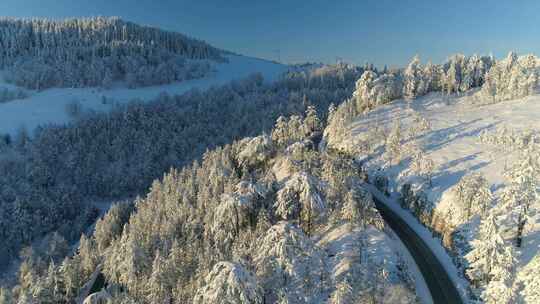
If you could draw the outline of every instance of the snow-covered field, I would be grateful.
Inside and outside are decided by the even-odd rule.
[[[5,133],[14,134],[23,127],[31,132],[36,127],[43,124],[68,122],[70,118],[66,111],[66,106],[73,102],[78,102],[83,108],[98,111],[106,111],[112,107],[113,103],[121,103],[136,99],[147,101],[152,99],[165,92],[171,95],[183,93],[191,89],[204,89],[214,86],[223,85],[233,80],[244,78],[254,73],[261,73],[266,81],[274,80],[287,70],[287,66],[264,60],[250,57],[235,55],[228,55],[229,62],[216,64],[214,73],[210,76],[166,85],[129,89],[124,86],[119,86],[112,89],[84,88],[63,89],[55,88],[42,91],[27,91],[30,96],[22,100],[15,100],[5,103],[0,103],[0,134]],[[0,88],[18,89],[17,87],[6,83],[0,79]],[[104,97],[108,102],[104,103]]]
[[[433,160],[434,166],[432,181],[432,186],[423,189],[431,202],[435,204],[436,210],[440,212],[452,207],[445,198],[452,186],[456,185],[463,176],[475,172],[480,173],[488,180],[496,202],[500,197],[507,182],[503,175],[507,168],[511,167],[517,159],[520,149],[509,145],[491,144],[480,139],[482,134],[495,135],[503,128],[511,129],[517,134],[523,131],[540,132],[540,95],[535,95],[516,100],[506,101],[494,104],[482,104],[473,92],[460,96],[448,96],[438,93],[432,93],[408,102],[404,100],[397,100],[391,103],[377,108],[358,118],[350,127],[351,135],[340,142],[330,142],[335,146],[357,153],[359,144],[371,135],[368,131],[378,125],[387,135],[397,121],[401,121],[401,136],[402,140],[401,151],[403,158],[399,164],[391,164],[385,157],[383,140],[379,140],[365,163],[369,171],[373,173],[384,167],[383,174],[389,177],[391,192],[397,193],[403,184],[418,181],[419,177],[412,173],[409,149],[413,146],[422,147],[427,157]],[[525,267],[540,249],[540,216],[538,213],[526,229],[522,248],[517,248],[518,253],[519,269]],[[410,131],[418,114],[428,120],[432,128],[415,137],[409,137]],[[447,219],[456,223],[464,220],[457,217]],[[431,238],[430,234],[423,234],[426,239]]]

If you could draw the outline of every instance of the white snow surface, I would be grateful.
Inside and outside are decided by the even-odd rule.
[[[384,157],[384,144],[382,140],[370,155],[357,155],[364,159],[368,172],[386,175],[389,179],[390,192],[395,196],[404,183],[414,183],[419,181],[419,177],[411,173],[410,164],[410,157],[407,153],[407,147],[414,143],[423,147],[426,155],[434,161],[435,167],[431,188],[422,187],[430,201],[434,204],[437,211],[442,212],[453,207],[447,191],[457,184],[461,177],[469,173],[477,172],[483,174],[490,185],[496,202],[504,190],[506,181],[503,175],[505,169],[513,165],[519,154],[519,150],[506,146],[483,143],[478,138],[483,131],[495,135],[498,129],[506,127],[516,132],[529,131],[540,134],[540,95],[534,95],[519,99],[490,104],[482,104],[473,90],[467,94],[447,96],[440,93],[432,93],[408,102],[404,100],[397,100],[389,104],[381,106],[359,117],[350,126],[351,136],[337,142],[329,138],[329,144],[358,154],[357,145],[368,136],[368,130],[378,124],[388,134],[396,120],[400,120],[403,140],[402,151],[405,157],[398,165],[389,163]],[[411,213],[403,209],[395,201],[387,204],[402,216],[426,241],[445,265],[453,280],[457,280],[453,264],[441,245],[439,240],[432,237],[431,233],[420,224]],[[523,248],[518,248],[519,271],[529,263],[540,250],[540,214],[537,214],[534,221],[525,234]],[[432,129],[413,139],[407,138],[408,129],[412,126],[415,110],[430,122]],[[465,288],[458,285],[461,292]]]
[[[232,80],[242,79],[254,73],[261,73],[266,81],[274,81],[289,68],[284,65],[260,59],[238,55],[227,55],[229,63],[219,63],[214,66],[215,72],[203,78],[190,80],[164,85],[130,89],[123,85],[119,85],[112,89],[90,88],[55,88],[39,91],[23,90],[29,93],[30,97],[20,100],[15,100],[5,103],[0,103],[0,133],[14,134],[22,128],[26,128],[31,133],[38,126],[46,124],[61,124],[71,120],[66,111],[66,105],[75,101],[81,104],[83,110],[107,111],[113,106],[112,102],[102,103],[103,97],[118,104],[127,102],[136,99],[148,102],[164,92],[170,95],[182,94],[192,89],[204,89],[214,86],[224,85]],[[4,82],[0,72],[0,88],[18,89],[18,87]]]

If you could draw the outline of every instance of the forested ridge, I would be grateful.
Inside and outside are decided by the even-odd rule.
[[[369,239],[371,235],[385,233],[385,225],[375,207],[370,194],[364,187],[354,160],[332,151],[319,151],[316,147],[321,138],[324,125],[313,106],[308,106],[304,115],[280,116],[270,133],[242,139],[206,152],[200,161],[195,161],[181,169],[172,169],[159,180],[154,182],[148,194],[132,203],[121,203],[114,206],[104,218],[98,221],[94,237],[82,237],[77,255],[48,265],[39,256],[28,254],[19,273],[19,284],[12,291],[4,290],[5,298],[14,297],[20,301],[50,303],[73,303],[83,286],[96,271],[104,274],[106,288],[93,296],[112,303],[343,303],[350,301],[371,303],[392,302],[417,303],[412,280],[404,262],[397,257],[396,265],[378,261]],[[334,244],[332,240],[337,231],[345,231],[350,238],[341,240],[342,244]],[[336,255],[329,254],[335,246],[352,249]],[[329,267],[334,263],[340,267]]]
[[[275,119],[282,114],[302,113],[309,104],[313,105],[322,110],[328,108],[329,102],[338,102],[350,94],[361,69],[345,65],[290,72],[276,83],[266,85],[260,75],[202,92],[193,91],[181,96],[163,96],[152,102],[146,103],[134,102],[125,106],[121,106],[109,113],[87,113],[72,123],[61,126],[43,126],[31,136],[24,132],[13,138],[5,137],[0,147],[3,152],[0,161],[0,195],[2,238],[0,239],[3,262],[18,254],[23,245],[50,232],[57,231],[68,240],[77,239],[95,213],[90,210],[81,213],[89,201],[109,201],[144,194],[154,180],[172,167],[180,167],[200,157],[206,150],[271,128]]]
[[[528,97],[538,92],[539,59],[533,55],[520,56],[512,52],[502,60],[487,57],[454,55],[443,65],[422,64],[416,56],[405,69],[377,73],[367,70],[358,81],[352,97],[337,107],[324,133],[329,145],[363,157],[367,167],[371,166],[372,182],[384,193],[398,196],[401,207],[407,210],[436,237],[447,251],[460,276],[470,282],[469,296],[473,302],[488,303],[536,303],[538,299],[538,279],[529,273],[522,274],[520,267],[525,255],[538,255],[534,241],[539,207],[540,137],[536,128],[524,128],[518,131],[503,127],[494,132],[488,127],[480,132],[478,142],[495,146],[505,151],[518,151],[511,160],[495,168],[505,179],[498,184],[489,184],[488,177],[472,166],[459,173],[456,181],[442,177],[452,171],[444,167],[458,164],[468,157],[475,158],[475,154],[445,163],[440,158],[447,159],[449,152],[434,144],[440,138],[461,156],[466,156],[471,143],[452,146],[452,135],[444,134],[444,129],[433,130],[431,121],[423,116],[423,108],[433,102],[443,109],[430,109],[432,120],[444,120],[454,115],[458,118],[458,126],[463,125],[464,111],[479,111],[478,121],[482,120],[488,105],[522,102],[528,102]],[[385,118],[377,117],[381,108],[400,109]],[[361,131],[351,125],[359,125],[363,121],[370,121],[370,125]],[[512,105],[505,109],[507,116],[498,119],[503,122],[511,117]],[[444,112],[454,102],[454,112]],[[466,138],[473,135],[465,133],[454,136]],[[435,175],[439,175],[438,184],[433,183]],[[490,157],[486,164],[498,158]],[[429,93],[433,95],[415,100]],[[456,94],[451,100],[447,94]],[[484,147],[480,153],[490,151]],[[355,139],[355,134],[364,133]]]
[[[209,61],[223,61],[225,52],[213,47],[202,41],[177,33],[140,25],[117,18],[96,17],[84,19],[69,19],[58,21],[39,19],[20,19],[6,18],[0,19],[0,68],[6,68],[5,79],[17,85],[33,89],[43,89],[51,87],[64,87],[111,86],[114,81],[124,81],[131,87],[162,84],[202,77],[212,70]]]

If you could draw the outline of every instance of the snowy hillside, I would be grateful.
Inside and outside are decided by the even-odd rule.
[[[20,278],[20,285],[13,289],[18,299],[29,298],[45,302],[61,299],[68,303],[76,297],[87,298],[90,289],[82,288],[100,273],[107,286],[100,284],[101,295],[115,302],[135,300],[164,303],[168,302],[205,304],[224,303],[262,304],[267,303],[342,303],[346,301],[381,303],[432,303],[425,284],[409,254],[382,219],[365,184],[357,174],[357,168],[352,160],[342,158],[330,151],[319,151],[313,141],[320,137],[323,125],[313,106],[309,106],[304,117],[280,118],[271,133],[243,139],[206,152],[202,159],[180,169],[172,169],[160,179],[154,181],[148,193],[131,204],[117,204],[96,224],[93,236],[82,236],[77,254],[48,265],[33,257],[21,263],[21,271],[31,273]],[[56,248],[65,241],[56,235],[50,251],[57,253]],[[59,278],[71,282],[50,294]]]
[[[171,168],[179,168],[205,158],[203,152],[233,143],[240,138],[270,131],[276,119],[281,115],[301,117],[308,107],[312,116],[319,109],[320,121],[325,121],[325,111],[331,103],[339,103],[352,93],[355,81],[364,70],[355,66],[343,64],[291,69],[282,65],[243,56],[229,55],[228,61],[216,64],[215,73],[204,79],[141,89],[129,89],[120,82],[111,89],[48,89],[41,91],[26,90],[7,83],[2,83],[1,124],[8,127],[1,132],[17,133],[14,137],[0,136],[0,224],[3,237],[0,238],[0,268],[5,275],[4,288],[0,287],[0,299],[12,292],[16,299],[49,297],[40,293],[50,289],[40,283],[47,270],[60,266],[64,257],[73,252],[68,244],[79,244],[78,252],[84,256],[84,266],[78,264],[78,254],[56,270],[79,281],[62,291],[64,299],[73,299],[84,280],[96,270],[94,237],[103,241],[99,248],[108,246],[114,235],[119,235],[131,212],[113,207],[106,215],[113,222],[97,225],[93,236],[80,235],[89,231],[99,213],[94,202],[109,202],[126,200],[147,193],[151,185]],[[188,271],[198,276],[194,280],[201,278],[213,263],[204,256],[204,262],[200,272]],[[18,133],[20,121],[29,132],[40,123],[43,127],[30,138],[23,132]],[[220,201],[205,195],[200,196],[201,202],[213,204]],[[228,237],[217,225],[214,233],[226,242]],[[178,303],[184,303],[183,286],[176,286],[181,293],[176,299]],[[187,229],[199,239],[201,231],[195,226]],[[16,275],[20,260],[20,271],[29,272],[25,279]],[[163,224],[171,227],[183,222],[174,220]],[[84,267],[73,272],[64,267]],[[86,110],[95,110],[93,114],[79,115]],[[219,212],[228,213],[225,202]],[[40,242],[44,235],[44,246],[31,246]],[[138,97],[143,102],[125,103]],[[244,152],[241,157],[250,156],[250,152]],[[144,261],[146,266],[151,266],[151,261]],[[178,253],[189,248],[173,250]],[[50,279],[57,275],[49,272]],[[177,272],[173,279],[180,279]]]
[[[131,89],[121,84],[111,89],[95,88],[53,88],[40,91],[28,90],[0,81],[0,88],[7,88],[13,91],[21,90],[29,96],[22,99],[15,99],[8,102],[0,103],[0,134],[5,133],[14,135],[19,129],[24,127],[29,131],[40,125],[52,123],[57,124],[69,121],[70,117],[67,110],[68,105],[75,103],[80,104],[82,110],[106,111],[112,108],[115,104],[127,102],[136,99],[146,101],[152,100],[161,94],[166,93],[170,95],[181,94],[191,89],[206,89],[210,87],[223,85],[233,80],[243,79],[252,74],[260,73],[266,81],[274,81],[287,70],[287,66],[260,59],[237,55],[227,55],[228,62],[214,63],[214,71],[208,76],[202,78],[164,85]]]
[[[61,20],[0,18],[0,68],[7,70],[5,77],[9,82],[32,89],[42,89],[56,87],[110,87],[115,81],[126,81],[130,87],[156,85],[199,78],[207,74],[210,69],[210,63],[223,61],[225,52],[206,43],[175,32],[171,32],[122,20],[116,17],[95,17],[93,18],[77,18]]]
[[[0,18],[0,303],[45,303],[306,304],[397,303],[540,304],[540,58],[533,55],[519,56],[512,51],[503,60],[490,56],[454,54],[441,64],[422,63],[417,55],[405,68],[380,69],[367,63],[362,67],[343,63],[290,65],[234,54],[182,34],[111,18],[99,17],[60,20]]]
[[[394,124],[399,120],[406,140],[404,148],[415,144],[423,147],[426,154],[434,161],[436,173],[432,180],[433,187],[429,189],[431,199],[439,200],[442,193],[458,182],[461,177],[470,172],[479,172],[485,175],[495,192],[500,192],[504,179],[504,168],[510,166],[515,159],[516,149],[483,142],[481,135],[488,133],[495,135],[503,128],[514,130],[516,134],[524,131],[539,132],[538,115],[540,111],[540,96],[537,95],[490,105],[475,104],[473,96],[448,96],[438,93],[432,93],[409,102],[401,100],[377,108],[361,117],[350,126],[353,137],[337,144],[346,146],[366,140],[368,131],[373,125],[390,131]],[[429,122],[430,129],[411,139],[407,138],[408,131],[415,127],[415,120],[419,115]],[[403,173],[409,166],[406,160],[402,165],[387,168],[394,172],[392,177],[399,178],[397,184],[408,182],[411,176]],[[374,164],[383,159],[376,157],[368,162]],[[389,167],[385,162],[379,162],[380,167]]]
[[[383,175],[390,181],[389,190],[394,196],[402,191],[403,185],[411,184],[414,191],[422,191],[433,206],[434,213],[442,217],[451,230],[470,231],[464,234],[469,241],[477,237],[478,229],[478,218],[469,218],[466,214],[466,208],[455,197],[456,185],[466,176],[476,173],[484,176],[494,197],[494,202],[487,208],[502,208],[501,197],[509,185],[509,180],[504,176],[519,159],[520,154],[527,146],[527,142],[536,142],[539,130],[540,96],[536,95],[492,104],[483,105],[482,99],[473,91],[463,95],[446,95],[439,93],[432,93],[411,101],[397,100],[389,104],[380,106],[361,116],[350,125],[350,135],[329,144],[337,148],[341,148],[357,155],[364,160],[364,165],[372,176]],[[540,247],[540,214],[533,213],[527,223],[521,249],[517,247],[518,269],[526,269]],[[397,127],[400,131],[399,161],[392,160],[391,149],[384,147],[389,138],[396,134]],[[423,172],[415,158],[416,153],[421,153],[421,159],[428,160],[429,168]],[[509,226],[504,234],[510,244],[514,242],[515,227]],[[443,238],[445,246],[451,246],[452,240],[444,234]],[[370,142],[370,152],[360,152],[367,142]],[[382,130],[378,136],[372,129]],[[500,217],[501,226],[505,223],[504,217]]]

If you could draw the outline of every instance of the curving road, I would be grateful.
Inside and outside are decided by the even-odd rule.
[[[415,231],[402,219],[393,211],[373,195],[376,206],[383,218],[403,242],[413,257],[425,280],[431,294],[434,303],[437,304],[449,303],[454,304],[461,304],[463,302],[456,288],[444,268],[435,255]]]

